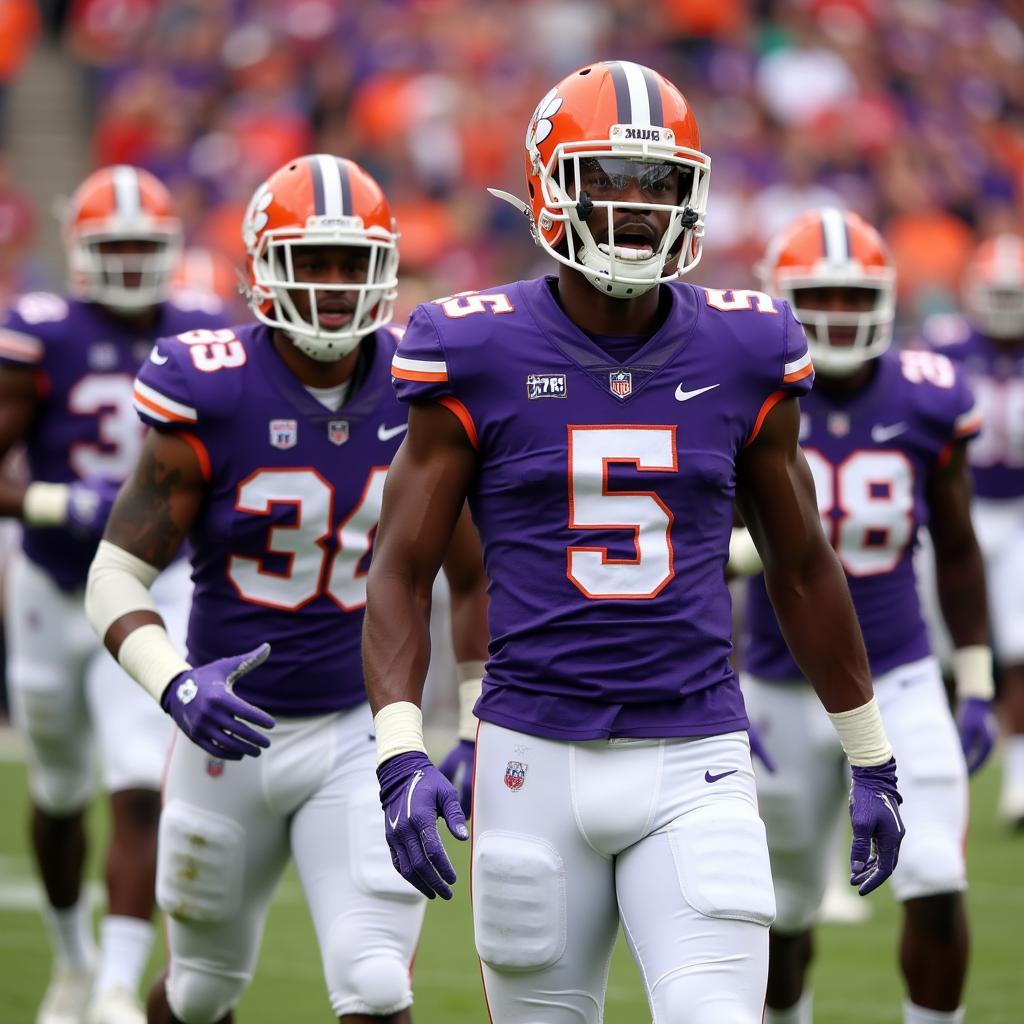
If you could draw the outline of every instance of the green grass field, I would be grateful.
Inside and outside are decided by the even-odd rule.
[[[1021,1024],[1024,1016],[1024,836],[1010,837],[995,821],[997,769],[989,765],[972,784],[973,819],[969,844],[972,883],[969,898],[973,935],[972,971],[968,991],[968,1024]],[[6,823],[0,835],[0,1024],[31,1024],[49,972],[49,955],[41,920],[32,902],[32,870],[26,846],[26,799],[23,767],[16,763],[0,763],[0,819]],[[815,983],[816,1021],[820,1024],[867,1024],[899,1021],[900,988],[895,967],[896,909],[884,888],[871,899],[873,914],[868,925],[822,927]],[[323,988],[318,952],[297,880],[289,873],[282,886],[269,920],[258,973],[236,1016],[244,1024],[333,1021]],[[480,1024],[487,1021],[473,948],[466,882],[466,847],[452,851],[460,877],[454,902],[430,905],[415,965],[415,1014],[418,1024]],[[643,1024],[650,1019],[634,967],[621,943],[612,969],[607,1002],[606,1024]],[[97,853],[106,821],[101,808],[93,816],[95,835],[90,875],[97,877]],[[155,973],[163,957],[162,947],[155,951],[151,967]]]

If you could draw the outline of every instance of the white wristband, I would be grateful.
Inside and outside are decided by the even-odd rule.
[[[995,691],[993,673],[993,656],[990,646],[978,644],[953,650],[952,664],[957,696],[961,700],[974,698],[989,701],[994,699]]]
[[[746,527],[736,527],[731,530],[727,568],[733,575],[740,577],[746,577],[759,573],[763,567],[760,556],[749,532]]]
[[[456,669],[460,680],[459,691],[459,708],[458,739],[475,742],[477,729],[477,719],[474,713],[474,707],[481,694],[484,668],[484,662],[475,661],[459,662]]]
[[[856,766],[878,766],[892,759],[893,752],[886,735],[876,698],[873,696],[869,702],[857,708],[837,713],[828,713],[850,763]]]
[[[426,753],[423,734],[421,709],[412,702],[400,701],[385,706],[378,711],[373,720],[376,740],[377,766],[392,757],[405,752],[416,751]]]
[[[22,518],[27,525],[37,527],[47,527],[60,526],[66,524],[70,490],[69,485],[60,483],[34,482],[29,484],[24,494]]]
[[[159,703],[163,693],[170,681],[181,672],[188,671],[191,667],[174,647],[164,627],[153,623],[138,627],[126,636],[120,646],[117,659],[122,668],[130,675]]]

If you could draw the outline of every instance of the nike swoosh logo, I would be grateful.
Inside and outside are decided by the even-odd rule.
[[[157,347],[154,347],[150,354],[150,361],[157,365],[163,365],[168,361],[169,357],[165,355],[161,355]]]
[[[872,427],[871,434],[872,440],[877,443],[883,443],[905,432],[908,428],[907,422],[901,422],[887,426],[877,424]]]
[[[423,777],[423,771],[417,771],[412,778],[407,794],[407,817],[411,819],[411,804],[414,791]]]
[[[712,775],[710,771],[706,771],[705,776],[705,781],[708,783],[714,783],[728,776],[736,773],[739,769],[733,769],[714,775]]]
[[[675,390],[675,400],[682,402],[687,401],[706,392],[718,387],[719,384],[710,385],[702,388],[686,391],[680,383]]]
[[[384,424],[379,425],[377,431],[378,441],[385,442],[391,439],[407,429],[408,425],[406,422],[393,427],[388,427]]]

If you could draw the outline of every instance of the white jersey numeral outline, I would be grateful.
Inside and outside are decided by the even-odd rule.
[[[71,415],[97,418],[97,443],[77,443],[70,445],[69,466],[79,478],[101,477],[115,481],[125,480],[139,459],[146,429],[133,408],[133,375],[122,373],[85,375],[68,392],[68,408]]]
[[[678,473],[676,426],[616,425],[568,426],[569,530],[632,530],[635,558],[613,559],[605,546],[572,545],[567,548],[567,576],[588,599],[649,599],[655,597],[674,577],[674,557],[671,534],[675,516],[654,491],[608,490],[608,466],[613,463],[630,464],[638,472]]]
[[[281,572],[266,569],[263,558],[231,554],[226,573],[242,601],[282,610],[296,611],[325,592],[343,611],[354,611],[366,605],[366,570],[359,568],[371,548],[379,516],[387,467],[371,467],[361,496],[349,515],[337,528],[338,548],[331,559],[324,544],[332,529],[335,488],[310,466],[297,468],[256,470],[237,486],[235,510],[254,515],[270,515],[274,505],[291,505],[296,510],[294,523],[269,526],[265,552],[288,557],[288,570]]]
[[[804,454],[814,479],[819,511],[825,532],[836,551],[845,570],[850,576],[861,577],[883,574],[894,570],[914,538],[914,466],[903,452],[891,450],[857,450],[835,466],[815,448],[803,448]],[[840,513],[838,521],[831,515],[836,508]]]

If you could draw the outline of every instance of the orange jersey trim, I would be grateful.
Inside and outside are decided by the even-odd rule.
[[[782,379],[783,383],[792,383],[800,380],[808,376],[814,372],[813,364],[809,362],[803,368],[786,375]]]
[[[783,399],[787,397],[788,393],[782,389],[774,392],[765,400],[760,409],[756,418],[755,423],[750,435],[742,447],[748,447],[757,437],[769,412]],[[811,368],[807,367],[807,372],[811,372]]]
[[[958,437],[976,432],[982,427],[984,415],[980,412],[964,423],[954,428],[954,436]]]
[[[195,435],[189,432],[181,431],[177,435],[188,444],[196,454],[202,476],[208,482],[211,480],[212,472],[211,460],[207,449],[201,440]]]
[[[464,429],[470,442],[475,449],[479,449],[479,437],[472,417],[466,406],[459,400],[451,396],[444,396],[436,400],[439,404],[447,408],[458,418]]]
[[[392,366],[391,372],[393,377],[411,381],[434,382],[445,382],[449,379],[446,372],[432,371],[418,371],[403,369]]]
[[[174,422],[189,423],[194,423],[195,420],[187,418],[164,407],[144,396],[136,388],[133,393],[134,400],[139,404]]]

